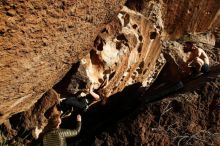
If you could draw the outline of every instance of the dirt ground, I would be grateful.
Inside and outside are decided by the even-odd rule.
[[[207,145],[211,145],[215,146],[220,145],[220,89],[220,80],[219,78],[212,81],[208,82],[202,87],[192,92],[180,93],[174,95],[168,96],[164,100],[151,103],[140,108],[139,110],[110,127],[95,136],[95,141],[94,139],[93,145],[98,146],[112,146],[116,145],[127,146],[131,145],[134,146],[149,146],[186,145],[200,146]]]

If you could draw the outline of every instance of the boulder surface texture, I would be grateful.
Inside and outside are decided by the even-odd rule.
[[[27,1],[23,0],[2,0],[0,3],[0,83],[0,123],[6,118],[16,113],[29,109],[44,93],[55,85],[66,73],[71,67],[73,63],[75,63],[83,56],[89,52],[100,29],[114,17],[120,9],[120,5],[125,2],[122,0],[88,0],[64,0],[60,1],[50,0],[31,0]]]

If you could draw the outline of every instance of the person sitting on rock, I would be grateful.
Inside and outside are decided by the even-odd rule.
[[[205,51],[200,48],[196,47],[194,43],[190,42],[186,42],[185,44],[184,51],[186,52],[190,52],[190,55],[188,60],[187,61],[188,66],[190,67],[193,74],[198,74],[199,72],[208,73],[209,69],[209,60],[208,56],[205,52]]]
[[[78,135],[81,129],[81,116],[82,115],[78,114],[76,119],[77,123],[76,128],[74,129],[60,129],[59,127],[61,123],[61,120],[60,115],[57,114],[50,117],[48,123],[49,127],[46,128],[49,129],[43,137],[43,146],[65,146],[67,145],[66,140],[66,138],[74,137]]]

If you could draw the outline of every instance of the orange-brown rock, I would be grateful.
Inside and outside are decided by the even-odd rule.
[[[163,36],[167,39],[174,39],[178,38],[187,32],[192,32],[190,33],[199,32],[203,32],[216,27],[220,25],[220,1],[216,0],[204,0],[199,2],[196,0],[184,0],[180,1],[172,0],[142,0],[138,1],[134,0],[128,0],[126,4],[129,8],[139,11],[141,13],[156,24],[157,28],[163,30]]]
[[[191,33],[198,32],[203,32],[215,27],[220,26],[220,1],[216,0],[211,0],[198,2],[197,0],[188,0],[182,1],[168,0],[164,0],[164,11],[163,9],[164,25],[165,31],[169,34],[171,38],[177,38],[179,37],[183,34],[187,32],[193,32]]]
[[[62,78],[70,68],[72,64],[76,62],[86,54],[89,52],[98,32],[99,32],[103,25],[107,23],[116,15],[118,10],[120,10],[120,4],[124,4],[124,0],[116,1],[118,0],[95,0],[91,1],[85,0],[64,0],[60,1],[48,0],[32,0],[28,1],[22,0],[18,1],[14,0],[9,0],[5,1],[0,1],[0,85],[0,123],[6,118],[15,113],[26,110],[32,106],[42,95]]]
[[[29,109],[42,95],[60,81],[73,64],[82,59],[87,57],[94,61],[89,64],[98,67],[100,73],[95,77],[91,73],[88,77],[92,83],[96,84],[99,94],[107,97],[120,91],[127,85],[137,82],[142,82],[144,86],[149,86],[156,77],[162,65],[158,62],[164,62],[160,53],[160,43],[161,39],[175,39],[187,32],[198,32],[210,29],[219,25],[220,1],[213,0],[198,2],[195,0],[186,0],[182,1],[166,0],[138,0],[128,0],[126,5],[135,10],[139,11],[142,14],[135,14],[129,10],[129,12],[122,12],[120,17],[124,19],[121,23],[123,27],[136,23],[139,25],[132,25],[134,31],[137,28],[137,32],[128,33],[115,26],[108,25],[106,29],[113,30],[109,34],[114,34],[115,38],[105,38],[106,36],[101,36],[107,43],[102,47],[107,48],[100,51],[100,46],[93,46],[93,42],[102,28],[104,24],[109,23],[119,10],[119,5],[124,3],[125,0],[116,0],[106,1],[96,0],[92,1],[84,0],[67,0],[59,1],[35,0],[27,1],[21,0],[19,1],[11,0],[0,2],[0,103],[0,123],[6,118],[15,113]],[[116,51],[109,50],[114,53],[119,52],[121,56],[115,58],[114,54],[108,55],[108,45],[115,44]],[[102,66],[97,66],[97,60],[102,62]],[[122,64],[115,64],[115,59]],[[125,40],[122,35],[116,33],[118,32],[124,34]],[[88,54],[93,47],[94,51]],[[101,58],[96,59],[100,54]]]
[[[70,93],[75,94],[80,92],[84,92],[84,94],[90,94],[96,98],[101,97],[99,98],[105,99],[112,95],[123,90],[126,86],[131,85],[135,83],[141,83],[145,87],[149,87],[153,82],[156,78],[163,66],[165,61],[161,52],[160,41],[160,37],[156,30],[153,26],[153,24],[149,21],[141,14],[131,10],[124,6],[123,8],[115,19],[110,23],[106,27],[98,36],[95,42],[95,46],[91,52],[87,55],[81,59],[77,74],[73,75],[70,84],[68,85],[68,89]],[[87,91],[77,89],[81,86],[75,86],[77,78],[84,79],[86,75],[88,80],[84,81],[88,84],[83,88],[87,88]],[[77,77],[76,75],[80,75],[81,73],[81,77]],[[93,89],[96,93],[94,95]]]

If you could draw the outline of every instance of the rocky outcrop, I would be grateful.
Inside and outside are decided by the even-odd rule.
[[[183,70],[184,57],[181,42],[164,41],[166,40],[179,38],[188,31],[193,33],[207,30],[219,25],[219,2],[213,0],[207,1],[203,1],[199,3],[194,0],[177,1],[157,0],[128,0],[126,4],[129,8],[119,6],[125,1],[103,1],[99,0],[91,1],[72,1],[66,0],[59,2],[42,0],[44,1],[0,1],[0,74],[2,78],[0,80],[0,123],[15,113],[22,111],[26,111],[21,114],[23,124],[18,131],[22,129],[31,132],[44,128],[47,124],[48,117],[44,115],[59,101],[59,95],[54,90],[50,90],[56,83],[60,81],[71,67],[70,76],[69,80],[64,79],[66,88],[57,85],[56,89],[64,90],[70,94],[85,96],[89,94],[102,99],[104,102],[109,97],[121,91],[128,86],[137,83],[141,83],[145,91],[154,82],[167,60],[170,72],[165,72],[167,78],[164,80],[175,82],[183,77],[178,71]],[[206,48],[212,64],[220,60],[210,50],[216,44],[215,39],[211,33],[209,36],[199,35],[192,35],[194,39],[199,40],[203,43],[201,48]],[[9,129],[14,127],[7,122]],[[169,144],[167,136],[164,143]],[[216,31],[215,36],[220,35]],[[44,94],[44,95],[39,101],[38,99]],[[216,42],[220,42],[218,38]],[[17,136],[19,139],[19,132]]]
[[[98,36],[95,41],[95,48],[86,56],[81,59],[80,65],[77,73],[73,75],[70,84],[68,85],[68,89],[71,94],[83,94],[81,93],[76,93],[80,90],[74,88],[76,84],[75,79],[76,81],[76,75],[81,75],[81,77],[77,77],[82,79],[86,76],[87,78],[86,85],[87,91],[83,90],[84,95],[93,92],[94,89],[98,97],[99,95],[104,100],[110,96],[119,92],[123,90],[126,86],[131,85],[135,83],[141,83],[145,87],[149,87],[153,82],[165,63],[165,61],[161,52],[160,42],[160,38],[152,24],[141,14],[124,7],[120,12],[116,18],[109,24],[103,30]]]
[[[164,22],[164,26],[166,31],[170,36],[170,38],[176,38],[180,37],[183,33],[190,32],[194,33],[197,32],[203,32],[208,30],[209,29],[214,28],[220,25],[220,1],[212,0],[206,1],[204,0],[198,3],[199,2],[195,0],[181,1],[176,1],[164,0],[164,8],[163,12]]]
[[[61,95],[57,94],[55,90],[50,90],[29,109],[21,114],[22,121],[21,127],[32,134],[32,136],[36,138],[39,133],[45,130],[45,128],[52,123],[48,123],[49,116],[52,107],[58,103],[60,98],[72,96],[77,96],[81,97],[89,94],[100,97],[104,102],[111,96],[121,91],[128,86],[137,83],[142,83],[142,87],[148,88],[156,78],[165,63],[164,57],[161,53],[160,38],[152,24],[142,15],[125,7],[124,6],[117,16],[113,21],[106,25],[98,35],[95,40],[91,51],[80,60],[68,73],[61,82],[54,87]],[[13,137],[19,136],[20,132]],[[19,143],[14,143],[12,144],[16,145]],[[19,138],[15,140],[13,141],[18,141]]]
[[[160,53],[161,49],[160,44],[161,39],[173,39],[178,38],[186,32],[198,32],[213,28],[219,25],[219,11],[220,3],[214,0],[198,2],[194,0],[179,1],[155,0],[146,1],[142,0],[138,1],[128,0],[126,4],[130,8],[140,12],[139,14],[129,10],[122,10],[116,21],[109,24],[105,30],[103,24],[109,23],[119,10],[119,5],[124,3],[124,1],[103,1],[97,0],[89,2],[85,0],[81,1],[71,1],[65,0],[60,2],[50,1],[11,1],[0,1],[0,56],[0,72],[1,77],[0,82],[0,100],[2,104],[0,106],[0,123],[11,115],[15,113],[29,109],[42,95],[60,81],[73,64],[81,60],[87,70],[85,75],[89,82],[88,90],[93,84],[93,89],[100,96],[105,98],[122,90],[126,86],[140,81],[146,87],[152,83],[161,69],[164,63],[163,57]],[[70,84],[68,91],[75,92],[75,91]],[[103,30],[99,37],[97,38],[99,31]],[[93,40],[96,40],[95,44],[99,46],[93,46]],[[120,27],[115,26],[117,22]],[[94,76],[97,70],[98,74]]]
[[[156,24],[158,29],[162,30],[164,39],[176,39],[180,37],[184,34],[188,32],[194,33],[197,32],[203,32],[216,27],[220,25],[220,1],[212,0],[207,1],[205,0],[199,2],[195,0],[185,0],[181,1],[169,0],[138,0],[140,1],[132,0],[128,0],[126,4],[128,7],[141,13]]]
[[[18,112],[26,110],[32,106],[42,95],[63,77],[70,68],[72,64],[76,62],[89,52],[98,33],[105,23],[107,23],[116,15],[118,10],[120,10],[120,4],[124,4],[123,0],[119,1],[115,0],[107,1],[99,0],[89,1],[85,0],[79,1],[71,1],[67,0],[59,1],[36,0],[26,1],[19,1],[9,0],[9,1],[0,1],[0,75],[1,76],[0,83],[0,117],[0,124],[3,119]]]

